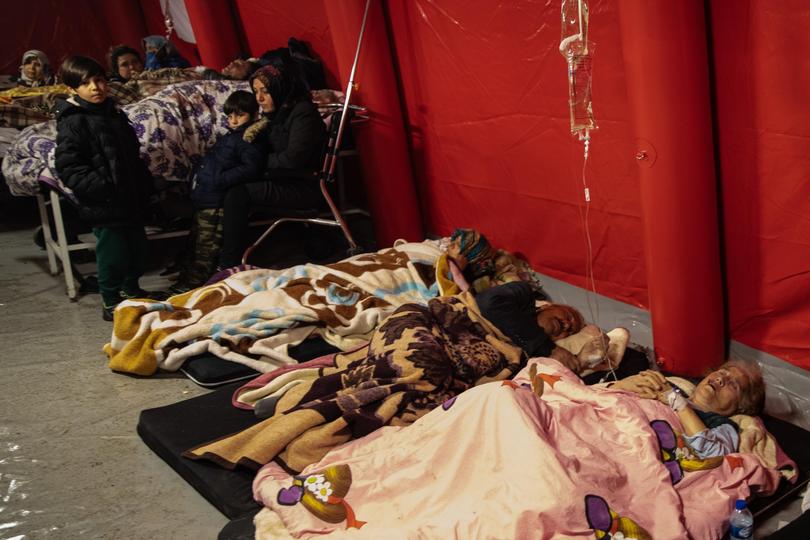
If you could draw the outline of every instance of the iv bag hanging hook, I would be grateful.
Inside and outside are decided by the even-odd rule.
[[[577,4],[577,10],[576,19],[568,19],[565,12],[567,2],[563,1],[563,25],[564,23],[563,35],[559,47],[559,51],[565,58],[574,50],[581,54],[588,54],[588,29],[589,9],[586,0],[576,0]]]

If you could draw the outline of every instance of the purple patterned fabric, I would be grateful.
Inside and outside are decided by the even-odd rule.
[[[204,152],[216,142],[217,138],[226,132],[226,118],[222,110],[223,102],[235,90],[249,90],[248,83],[243,81],[188,81],[169,86],[152,96],[122,108],[130,120],[141,143],[141,155],[154,177],[165,180],[185,182],[190,181],[194,165],[199,162]],[[9,147],[3,162],[2,172],[12,194],[19,196],[35,196],[38,190],[37,179],[47,166],[53,172],[56,131],[55,121],[49,121],[26,128]],[[71,192],[66,187],[62,186],[64,192]]]

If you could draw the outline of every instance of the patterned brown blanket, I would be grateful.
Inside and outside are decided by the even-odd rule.
[[[270,399],[275,400],[275,412],[271,417],[242,432],[188,451],[185,456],[195,459],[207,458],[231,469],[238,464],[256,468],[274,459],[290,470],[298,471],[319,460],[333,447],[368,434],[385,425],[400,426],[410,424],[436,407],[469,388],[483,383],[512,377],[523,365],[522,351],[480,314],[473,298],[468,292],[458,296],[437,298],[425,305],[407,304],[397,309],[374,334],[369,344],[353,352],[336,355],[333,366],[310,371],[311,375],[284,385]]]
[[[223,359],[244,364],[260,372],[271,371],[280,366],[296,362],[287,355],[287,347],[301,342],[315,332],[342,350],[349,350],[366,343],[379,323],[400,306],[409,303],[423,304],[438,294],[434,264],[441,252],[434,240],[418,243],[405,243],[373,253],[360,255],[329,265],[305,264],[281,270],[261,269],[237,273],[218,283],[202,287],[162,302],[146,300],[127,300],[117,306],[111,342],[104,346],[112,370],[151,376],[158,368],[175,372],[190,357],[209,352]]]

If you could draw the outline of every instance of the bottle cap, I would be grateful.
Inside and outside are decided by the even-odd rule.
[[[746,501],[741,499],[737,500],[735,504],[735,508],[738,510],[742,510],[746,508],[747,506]]]

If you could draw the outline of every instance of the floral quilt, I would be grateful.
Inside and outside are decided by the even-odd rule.
[[[186,182],[190,180],[194,167],[201,159],[203,155],[227,129],[227,120],[222,109],[225,100],[234,90],[249,90],[247,81],[190,81],[171,85],[150,97],[123,107],[132,124],[141,143],[141,156],[157,180]],[[38,178],[47,167],[53,171],[56,133],[56,122],[52,120],[26,128],[8,149],[1,169],[12,194],[19,196],[35,196],[38,191]],[[65,192],[71,192],[66,186],[60,185]]]

